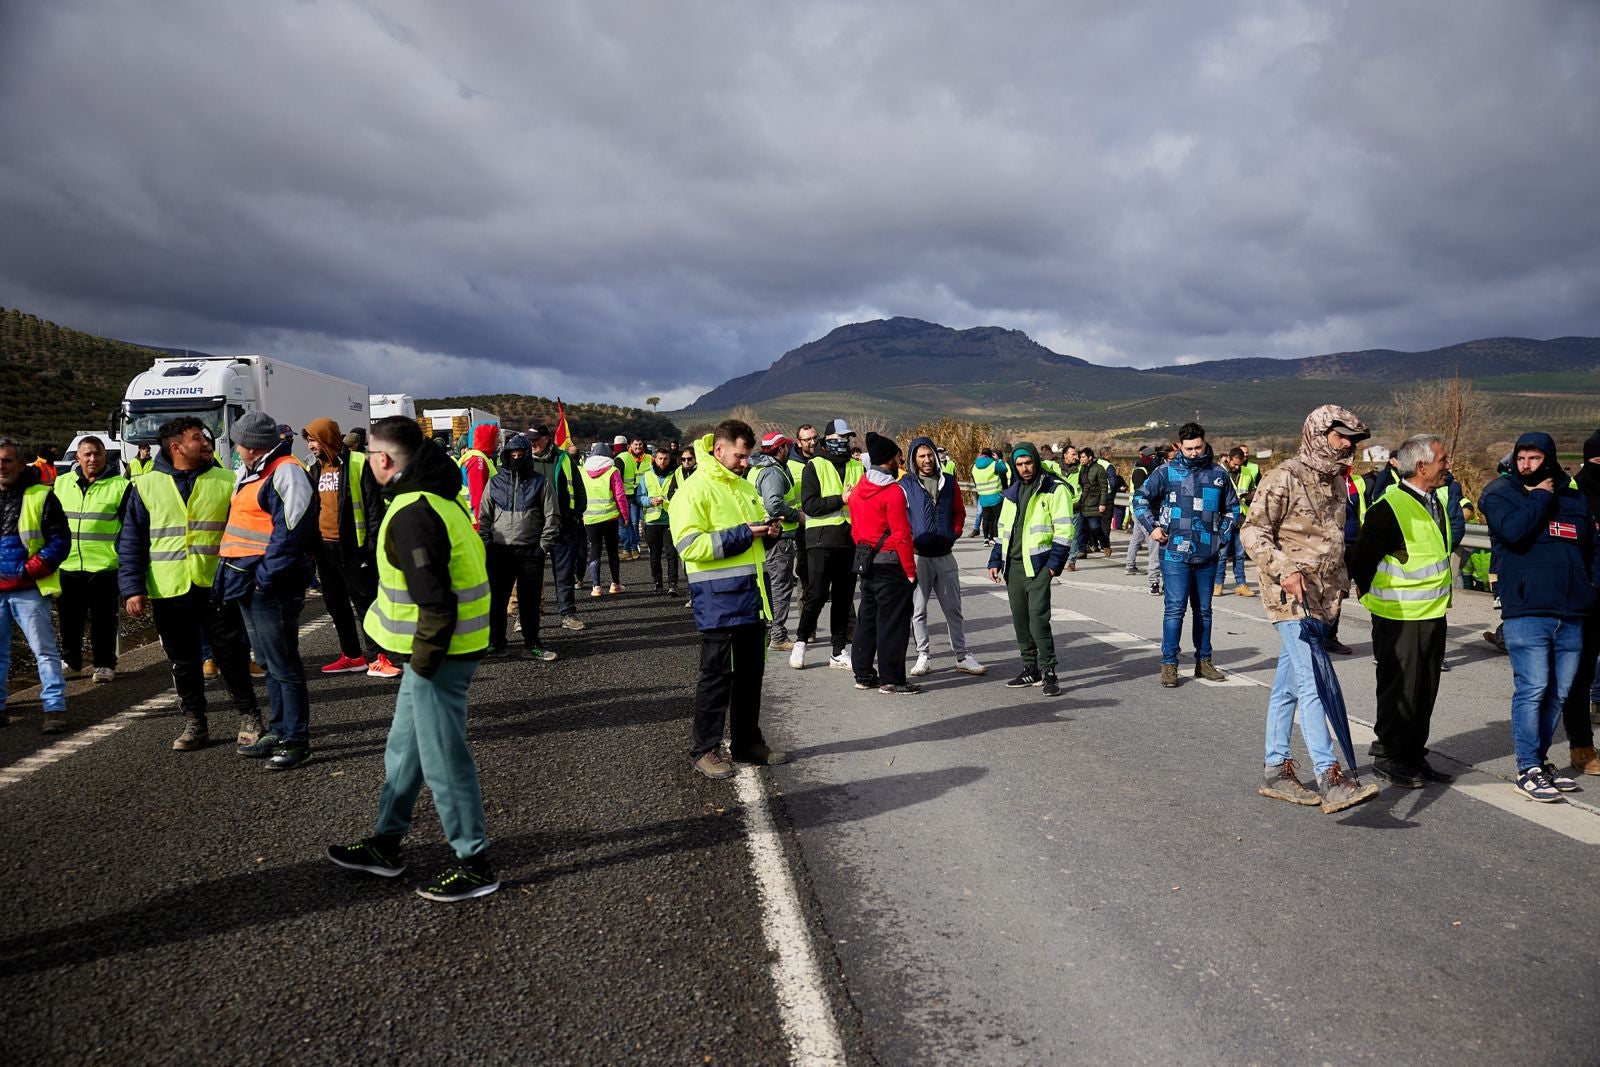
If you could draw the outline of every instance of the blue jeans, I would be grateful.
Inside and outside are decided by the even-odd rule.
[[[1228,560],[1232,559],[1236,585],[1246,585],[1245,566],[1245,559],[1239,533],[1236,528],[1231,534],[1228,542],[1222,548],[1219,561],[1221,565],[1217,577],[1225,580]]]
[[[1576,673],[1582,649],[1582,620],[1537,616],[1504,619],[1504,636],[1513,671],[1511,718],[1517,768],[1520,772],[1544,763],[1562,712],[1562,706]]]
[[[632,553],[639,550],[639,535],[638,526],[641,514],[640,506],[636,498],[629,496],[629,508],[627,516],[622,517],[620,533],[620,545],[621,551]]]
[[[1164,610],[1162,648],[1162,664],[1177,665],[1181,635],[1186,606],[1193,609],[1192,634],[1197,659],[1210,659],[1212,655],[1211,636],[1213,585],[1218,572],[1218,562],[1214,559],[1202,564],[1194,564],[1162,558],[1161,567],[1164,584]]]
[[[259,657],[267,675],[266,685],[270,714],[267,732],[292,745],[309,745],[309,694],[299,647],[299,622],[305,599],[304,593],[284,595],[255,591],[241,601],[241,612],[255,655]]]
[[[41,681],[41,702],[44,713],[66,713],[65,684],[56,636],[52,621],[50,600],[35,588],[8,592],[0,592],[0,631],[4,636],[0,643],[0,710],[5,708],[9,694],[8,684],[10,660],[10,622],[15,621],[36,659]]]
[[[1280,764],[1290,756],[1290,734],[1298,705],[1302,738],[1311,756],[1316,775],[1323,775],[1337,762],[1323,704],[1318,693],[1312,666],[1310,646],[1300,639],[1300,620],[1274,623],[1280,637],[1280,651],[1267,713],[1264,763],[1270,766]]]

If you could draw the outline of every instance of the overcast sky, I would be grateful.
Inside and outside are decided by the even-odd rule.
[[[704,3],[663,0],[272,2],[53,0],[0,5],[0,303],[124,340],[225,352],[270,352],[418,396],[500,390],[675,406],[845,322],[903,314],[955,326],[1016,327],[1059,352],[1138,367],[1227,356],[1297,356],[1371,347],[1421,349],[1487,336],[1600,335],[1600,3],[1533,0],[1327,3],[1018,2]]]

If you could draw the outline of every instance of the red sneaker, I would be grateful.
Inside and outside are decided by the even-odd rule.
[[[365,658],[354,658],[342,655],[338,659],[320,668],[323,674],[356,673],[365,672],[368,668],[368,664]]]
[[[398,677],[402,674],[402,670],[391,662],[386,654],[380,653],[366,669],[366,674],[371,677],[392,678]]]

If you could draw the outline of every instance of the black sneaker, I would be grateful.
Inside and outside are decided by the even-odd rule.
[[[1162,589],[1160,583],[1155,581],[1149,582],[1149,593],[1153,596],[1158,596],[1162,595]]]
[[[385,878],[395,878],[406,870],[399,843],[374,836],[352,844],[327,846],[326,852],[327,858],[340,867],[364,872]]]
[[[500,888],[500,884],[487,862],[474,863],[461,863],[444,872],[425,887],[417,890],[417,894],[426,899],[441,902],[457,902],[489,895]]]
[[[923,693],[924,689],[919,685],[907,683],[889,684],[880,686],[878,690],[881,694],[894,695],[914,695]]]
[[[504,645],[500,646],[491,646],[484,654],[484,659],[505,659],[512,658],[514,654],[509,645]]]
[[[1043,684],[1043,679],[1036,669],[1030,667],[1025,669],[1017,677],[1005,683],[1007,688],[1018,688],[1038,686]]]
[[[279,770],[294,769],[310,759],[311,753],[308,745],[281,744],[267,762],[268,769]]]
[[[882,683],[877,676],[867,679],[857,679],[854,683],[854,688],[863,691],[878,689]]]
[[[1042,676],[1043,680],[1042,696],[1052,697],[1060,695],[1061,691],[1054,671],[1045,671]]]

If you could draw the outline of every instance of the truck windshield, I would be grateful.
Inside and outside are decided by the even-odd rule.
[[[130,403],[122,430],[122,440],[134,445],[145,443],[156,445],[159,427],[172,419],[191,415],[204,423],[214,442],[222,442],[224,438],[224,410],[221,402],[213,406],[199,407],[143,402]]]

